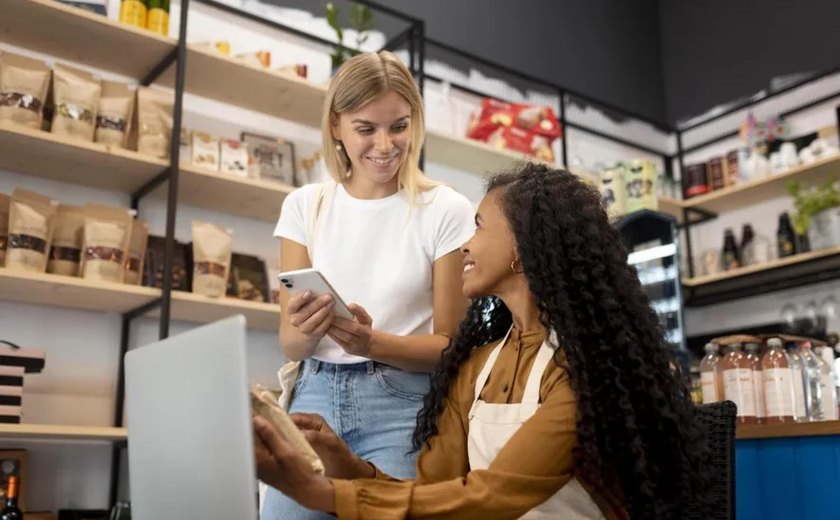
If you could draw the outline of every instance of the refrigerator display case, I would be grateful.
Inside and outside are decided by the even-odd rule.
[[[682,291],[681,293],[680,251],[679,232],[676,221],[672,216],[648,210],[641,210],[622,217],[616,223],[628,253],[628,263],[635,268],[654,309],[659,317],[664,330],[666,341],[675,351],[684,369],[688,369],[690,359],[686,348]]]

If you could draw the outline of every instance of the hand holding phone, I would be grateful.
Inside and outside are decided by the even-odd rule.
[[[311,268],[297,270],[279,274],[278,278],[281,284],[288,290],[291,295],[298,295],[306,292],[310,292],[313,300],[329,294],[334,304],[333,308],[335,315],[346,319],[353,320],[354,316],[350,311],[348,307],[322,274],[318,270]]]

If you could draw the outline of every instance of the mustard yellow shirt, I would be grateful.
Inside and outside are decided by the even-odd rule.
[[[488,469],[471,471],[468,460],[467,441],[469,426],[468,415],[474,399],[475,383],[492,350],[499,343],[493,343],[475,350],[463,365],[451,387],[438,423],[438,433],[419,453],[416,480],[404,481],[391,478],[378,470],[374,479],[342,480],[333,478],[338,518],[343,519],[385,520],[411,518],[478,520],[517,518],[549,498],[576,475],[608,520],[619,520],[629,518],[615,493],[595,489],[576,473],[572,452],[577,442],[576,427],[576,400],[567,372],[551,362],[542,376],[540,388],[540,406],[537,412],[524,423],[498,454]],[[514,327],[509,340],[502,348],[480,397],[487,403],[513,404],[521,402],[531,367],[545,337],[545,331],[521,331]]]

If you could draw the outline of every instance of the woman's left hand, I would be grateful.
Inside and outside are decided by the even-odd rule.
[[[335,512],[335,497],[333,485],[329,479],[314,472],[310,463],[301,455],[292,446],[272,424],[261,417],[255,415],[253,420],[255,455],[258,478],[309,509],[331,512]]]
[[[356,304],[349,304],[348,309],[355,316],[356,320],[351,320],[335,316],[329,329],[327,335],[342,347],[348,354],[365,357],[368,357],[373,332],[372,327],[372,319],[365,309]]]

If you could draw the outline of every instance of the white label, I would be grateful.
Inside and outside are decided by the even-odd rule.
[[[731,369],[725,370],[723,374],[724,380],[724,391],[726,399],[734,402],[737,407],[737,415],[740,417],[747,416],[756,417],[755,395],[755,391],[753,383],[753,371],[749,368],[742,369]]]
[[[718,395],[718,389],[715,372],[702,372],[701,375],[702,400],[703,404],[713,403],[721,400],[721,396]]]
[[[822,388],[822,400],[824,420],[838,420],[838,411],[835,388],[833,382],[832,374],[830,372],[822,374],[821,380]]]
[[[794,417],[793,378],[791,368],[772,368],[763,370],[763,383],[766,406],[766,417]]]
[[[807,411],[805,398],[803,373],[801,368],[794,368],[792,371],[793,376],[794,398],[794,414],[797,419],[807,417]]]
[[[762,371],[758,370],[753,370],[753,379],[754,393],[756,401],[756,417],[761,418],[766,417],[765,402],[765,395],[762,375]]]

